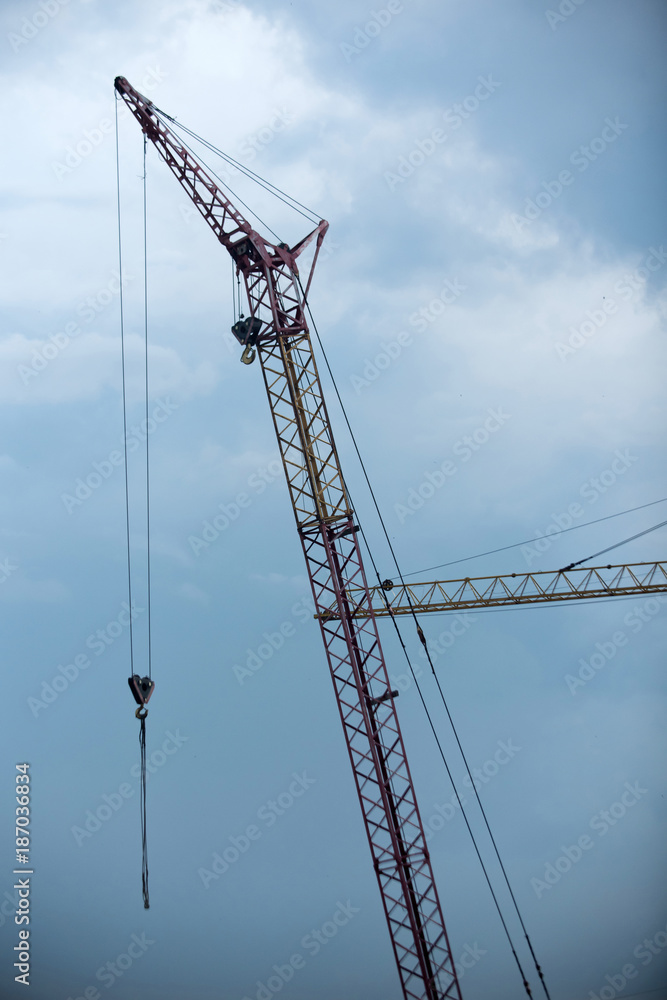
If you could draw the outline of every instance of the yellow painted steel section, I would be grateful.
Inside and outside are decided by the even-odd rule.
[[[657,593],[667,593],[667,562],[661,561],[650,563],[624,564],[599,567],[581,567],[566,571],[546,571],[444,581],[424,582],[396,586],[387,592],[381,586],[370,589],[375,616],[403,615],[412,613],[458,611],[480,608],[506,607],[616,596],[644,596]],[[359,617],[365,614],[360,603],[355,611]],[[350,595],[353,605],[357,603],[354,590]]]

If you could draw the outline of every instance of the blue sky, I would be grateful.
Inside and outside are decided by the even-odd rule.
[[[3,262],[0,397],[3,409],[0,607],[3,657],[4,865],[0,878],[0,994],[22,996],[13,979],[13,768],[29,761],[32,793],[31,996],[39,1000],[100,995],[115,1000],[241,1000],[247,998],[399,1000],[400,989],[286,489],[258,365],[242,367],[231,334],[231,264],[153,149],[147,151],[153,696],[148,717],[150,912],[141,904],[137,724],[130,692],[123,478],[113,79],[120,73],[157,105],[330,220],[330,228],[310,296],[313,313],[404,574],[523,541],[518,547],[443,569],[447,578],[559,568],[664,520],[664,505],[598,520],[664,498],[664,326],[667,267],[664,203],[664,7],[656,2],[504,3],[407,0],[380,5],[184,0],[106,5],[92,0],[6,2],[0,8],[3,141],[0,246]],[[635,598],[421,619],[470,764],[484,775],[480,793],[554,1000],[667,995],[667,914],[665,910],[664,665],[667,602]],[[401,688],[399,713],[464,998],[516,997],[521,984],[396,640],[382,622],[389,671]],[[135,669],[146,673],[147,617],[143,401],[142,139],[136,121],[120,116],[120,145],[128,381]],[[347,482],[383,578],[394,571],[328,376],[322,376]],[[230,184],[287,242],[301,239],[309,224],[235,177]],[[664,553],[664,528],[610,553],[613,562],[654,560]],[[423,687],[457,782],[465,772],[425,669]],[[508,902],[472,802],[470,817],[504,906]],[[403,632],[414,663],[424,670],[418,639],[406,624]],[[507,914],[526,972],[530,970],[517,921]]]

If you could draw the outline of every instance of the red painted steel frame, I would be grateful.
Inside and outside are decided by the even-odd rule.
[[[361,557],[353,514],[345,488],[307,327],[296,260],[306,241],[292,249],[268,243],[254,231],[156,113],[155,108],[122,78],[116,78],[116,88],[219,239],[228,249],[244,277],[251,316],[261,319],[257,348],[299,534],[301,539],[348,750],[403,991],[409,1000],[460,1000],[460,990],[442,914]],[[314,232],[319,247],[328,223],[322,221]]]

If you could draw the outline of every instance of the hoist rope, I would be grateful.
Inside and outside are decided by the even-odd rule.
[[[516,543],[448,562],[403,574],[405,578],[443,568],[511,549],[524,544],[534,543],[544,536],[535,536]],[[667,502],[667,497],[655,501],[586,522],[559,530],[558,535],[611,519],[661,503]]]
[[[234,260],[231,260],[232,276],[232,292],[233,312],[234,326],[242,313],[241,302],[241,295],[240,276]]]
[[[476,853],[502,925],[522,979],[523,986],[528,996],[532,994],[505,920],[459,794],[414,670],[396,619],[392,614],[391,618],[434,737]],[[537,971],[548,1000],[549,995],[541,968],[538,963],[512,890],[494,838],[477,792],[463,747],[440,685],[428,650],[424,641],[427,656],[454,735],[492,842],[527,942]],[[313,316],[308,303],[304,295],[304,304],[307,309],[349,432],[397,571],[402,581],[399,564],[348,417]],[[362,527],[361,531],[379,583],[381,583],[379,573]],[[408,594],[411,612],[419,635],[423,637],[412,603]],[[303,288],[299,280],[299,286],[303,295]],[[345,489],[349,496],[348,487],[344,482]]]
[[[148,276],[147,253],[147,172],[146,159],[147,137],[144,132],[143,159],[143,228],[144,272],[144,332],[145,350],[144,354],[145,370],[145,411],[146,429],[145,433],[146,449],[146,514],[147,536],[147,619],[148,643],[148,675],[151,679],[152,667],[151,615],[150,491],[149,438],[149,375],[148,352]],[[146,829],[146,742],[145,721],[147,710],[140,717],[140,745],[141,801],[140,805],[142,849],[142,892],[145,910],[149,908],[147,836]]]
[[[120,301],[121,355],[125,485],[126,537],[128,581],[130,655],[131,678],[135,677],[134,670],[133,608],[132,603],[131,540],[129,505],[129,471],[127,437],[127,389],[124,323],[120,173],[118,114],[118,98],[116,95],[115,114],[118,238]],[[147,547],[148,676],[151,680],[152,666],[151,618],[150,517],[149,412],[148,335],[148,279],[147,256],[147,197],[146,136],[144,136],[143,163],[143,241],[144,263],[144,341],[145,384],[146,498]],[[148,712],[144,704],[134,713],[140,722],[140,808],[142,867],[142,894],[145,909],[149,909],[147,835],[146,822],[146,731],[145,720]]]
[[[148,870],[147,836],[146,829],[146,748],[145,713],[140,719],[140,806],[142,850],[142,893],[145,909],[149,909]]]
[[[134,675],[133,630],[132,596],[130,533],[128,456],[127,437],[126,373],[124,321],[124,309],[121,225],[120,169],[119,158],[118,105],[118,99],[116,95],[115,108],[116,164],[117,184],[118,257],[119,265],[119,300],[121,345],[122,394],[124,458],[125,494],[127,570],[128,580],[129,627],[129,638],[131,675]]]
[[[149,374],[148,351],[148,277],[147,254],[147,180],[146,157],[147,137],[144,132],[143,161],[143,227],[144,271],[144,332],[145,350],[144,354],[145,368],[145,415],[146,429],[145,433],[146,447],[146,515],[147,537],[147,620],[148,642],[148,678],[152,677],[151,605],[151,555],[150,532],[150,488],[149,455]]]

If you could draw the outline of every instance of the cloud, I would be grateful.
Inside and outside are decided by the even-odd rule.
[[[127,585],[123,467],[109,460],[121,437],[113,78],[120,73],[156,104],[331,221],[310,296],[313,311],[397,553],[407,567],[432,566],[533,536],[578,500],[584,521],[662,496],[659,434],[664,423],[664,389],[657,376],[664,343],[665,267],[647,269],[661,180],[653,127],[659,32],[618,2],[613,19],[590,3],[552,32],[542,9],[528,14],[526,5],[411,3],[347,63],[342,49],[372,17],[352,4],[166,0],[69,3],[16,53],[7,44],[0,107],[8,138],[0,249],[3,265],[0,393],[10,443],[4,444],[3,553],[13,568],[0,587],[5,606],[9,652],[23,667],[15,676],[17,746],[31,755],[41,787],[55,789],[46,834],[55,836],[114,790],[137,760],[135,720],[109,710],[89,720],[76,703],[107,679],[124,710],[126,637],[88,671],[85,683],[24,732],[25,701],[78,653],[94,653],[86,638],[119,613]],[[196,785],[177,766],[161,793],[155,781],[154,825],[191,853],[191,831],[173,813],[174,795],[189,798],[211,852],[241,830],[294,766],[325,775],[336,823],[315,817],[321,847],[335,861],[342,831],[362,829],[342,745],[316,622],[303,626],[309,655],[290,659],[305,683],[283,685],[278,671],[261,672],[246,699],[215,651],[241,664],[283,617],[286,590],[303,597],[307,583],[259,365],[244,367],[226,343],[234,317],[230,260],[150,144],[147,151],[150,381],[152,396],[191,401],[150,441],[153,628],[164,667],[186,647],[211,693],[231,680],[234,696],[193,704],[178,685],[159,685],[150,738],[160,740],[155,720],[200,740]],[[646,776],[642,764],[657,738],[644,683],[660,679],[658,615],[574,698],[562,678],[617,631],[634,604],[579,605],[481,614],[436,666],[457,704],[468,706],[465,741],[472,762],[490,756],[483,746],[512,736],[525,750],[506,784],[490,785],[523,886],[629,780]],[[252,887],[262,881],[255,850],[235,868],[237,962],[228,963],[229,992],[243,992],[330,907],[331,878],[361,891],[369,969],[381,969],[383,996],[397,988],[366,845],[349,843],[325,885],[312,884],[311,821],[288,830],[289,845],[262,890],[266,920],[257,922]],[[632,834],[632,819],[623,829],[617,858],[567,879],[573,909],[558,909],[556,889],[539,907],[554,969],[572,911],[589,923],[588,962],[568,970],[584,996],[591,968],[612,969],[620,939],[596,927],[596,899],[629,858],[637,892],[636,923],[654,934],[651,852]],[[128,378],[131,408],[140,411],[143,388],[143,136],[135,120],[122,112],[119,121]],[[51,943],[67,991],[117,952],[75,919],[87,906],[67,892],[74,918]],[[543,559],[526,566],[520,550],[499,553],[490,572],[562,565],[636,530],[619,519],[554,538]],[[421,803],[443,801],[414,691],[397,701]],[[139,447],[131,460],[130,503],[133,599],[146,606],[145,468]],[[316,351],[342,466],[370,544],[380,536],[318,347]],[[627,113],[628,132],[561,193],[553,182],[573,151],[599,134],[606,115]],[[302,238],[311,224],[234,174],[229,187],[286,241]],[[393,510],[469,436],[479,445],[445,485],[400,524]],[[458,930],[491,951],[496,944],[468,878],[457,872]],[[346,990],[330,976],[335,960],[322,952],[301,986],[310,995],[340,996]],[[106,753],[81,756],[81,741],[104,746],[127,724],[127,770]],[[245,748],[220,797],[202,798],[201,787],[220,786],[220,762],[233,744]],[[219,967],[204,961],[190,989],[203,998],[219,994]],[[107,941],[132,898],[115,882],[109,889]],[[194,859],[179,874],[179,913],[195,910]],[[2,28],[11,32],[38,9],[10,0],[0,11]],[[91,478],[91,500],[68,515],[61,495]],[[444,831],[432,854],[439,874],[458,847]],[[382,626],[390,672],[401,670],[391,630]],[[474,92],[490,72],[499,84],[483,101]],[[606,475],[616,451],[628,450],[628,466]],[[357,393],[350,378],[367,369],[378,373]],[[204,535],[213,546],[195,557],[189,538]],[[453,624],[423,617],[428,638]],[[637,732],[643,716],[645,739],[618,741],[619,731]],[[384,548],[376,560],[382,577],[394,575]],[[170,992],[164,967],[155,977],[157,996]],[[47,862],[58,895],[58,851]],[[597,476],[594,507],[580,492]],[[640,834],[659,828],[647,807]],[[64,796],[57,776],[78,774]],[[136,643],[146,638],[146,615],[137,620]],[[640,540],[649,553],[660,543],[656,533]],[[339,966],[360,975],[351,955]],[[473,572],[464,562],[444,573]]]
[[[91,332],[69,337],[65,333],[50,339],[28,338],[21,334],[12,334],[0,343],[0,389],[4,402],[33,405],[83,402],[96,399],[109,389],[119,392],[121,377],[120,339]],[[210,393],[220,378],[211,362],[203,361],[193,368],[187,366],[174,348],[155,345],[149,347],[149,374],[151,399],[173,392],[183,399]],[[129,334],[125,342],[128,402],[132,403],[144,397],[144,342],[137,334]]]
[[[70,600],[72,595],[69,587],[60,580],[54,579],[33,580],[23,573],[19,572],[5,579],[0,586],[0,600],[10,603],[39,604],[61,604]]]
[[[286,585],[293,587],[304,587],[308,585],[305,577],[301,575],[290,577],[277,572],[270,572],[265,574],[256,573],[250,574],[250,579],[254,580],[274,586],[284,587]]]
[[[191,582],[184,582],[178,589],[178,594],[186,600],[190,602],[199,604],[206,607],[210,605],[210,598],[208,594]]]

